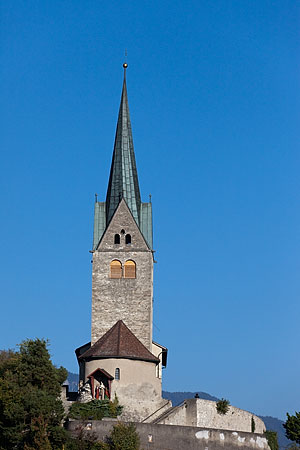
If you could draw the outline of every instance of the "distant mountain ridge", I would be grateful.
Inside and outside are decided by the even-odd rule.
[[[183,402],[185,399],[194,398],[197,393],[201,399],[214,401],[218,401],[219,399],[207,393],[203,392],[176,392],[162,391],[163,398],[173,401],[172,402],[173,406],[176,406]],[[279,446],[281,450],[287,447],[292,442],[285,437],[285,431],[283,427],[284,422],[276,418],[269,416],[258,416],[263,420],[266,426],[267,430],[277,431],[278,436],[278,440]],[[69,391],[77,391],[78,387],[78,375],[70,372],[68,372],[68,376],[67,380],[69,385]]]
[[[69,391],[75,392],[78,391],[79,375],[74,373],[68,372],[67,383],[69,386]]]
[[[163,398],[167,399],[172,401],[173,406],[176,406],[183,402],[185,399],[194,398],[196,394],[196,392],[176,392],[162,391]],[[203,392],[197,392],[197,393],[201,399],[214,401],[218,401],[219,399],[207,393]]]

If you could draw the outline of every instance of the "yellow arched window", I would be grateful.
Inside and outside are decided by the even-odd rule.
[[[125,262],[124,267],[124,278],[136,278],[136,265],[134,261],[130,260],[129,260]]]
[[[122,266],[121,262],[117,260],[113,260],[110,264],[110,278],[122,278]]]

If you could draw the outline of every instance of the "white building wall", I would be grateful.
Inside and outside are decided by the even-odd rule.
[[[86,381],[88,380],[87,376],[98,368],[103,369],[114,377],[116,368],[120,369],[120,380],[113,380],[111,384],[111,399],[113,400],[116,394],[120,403],[123,407],[122,420],[139,422],[145,419],[163,406],[170,407],[171,403],[161,397],[161,379],[157,378],[156,364],[151,362],[116,358],[108,358],[99,360],[92,360],[86,363]]]

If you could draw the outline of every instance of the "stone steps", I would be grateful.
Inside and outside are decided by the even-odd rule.
[[[174,407],[171,407],[164,411],[158,416],[157,416],[152,420],[148,423],[156,424],[160,424],[159,423],[166,418],[175,411],[181,407],[183,403],[181,403],[181,404]]]
[[[162,416],[165,412],[170,410],[171,408],[172,410],[172,404],[170,400],[166,401],[164,405],[163,405],[155,411],[149,416],[142,421],[144,423],[155,423],[154,421],[158,418]]]

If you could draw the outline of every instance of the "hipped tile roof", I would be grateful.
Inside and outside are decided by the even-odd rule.
[[[91,347],[77,359],[102,358],[117,358],[134,359],[159,363],[159,359],[150,352],[137,338],[129,329],[121,319],[108,331]]]

